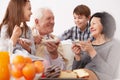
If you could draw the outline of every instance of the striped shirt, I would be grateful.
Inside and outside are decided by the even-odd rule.
[[[76,26],[73,27],[65,31],[64,32],[61,36],[59,36],[61,40],[64,40],[71,39],[72,41],[77,40],[86,41],[88,38],[92,38],[90,36],[90,32],[88,24],[86,28],[84,31],[82,31]]]

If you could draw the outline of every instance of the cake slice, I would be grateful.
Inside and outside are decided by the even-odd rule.
[[[78,78],[85,78],[89,77],[89,73],[87,72],[83,69],[77,69],[72,71],[75,72],[77,74]]]
[[[59,78],[77,78],[77,74],[72,71],[61,71]]]

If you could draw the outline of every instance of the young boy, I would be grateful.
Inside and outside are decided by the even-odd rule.
[[[90,36],[90,32],[88,23],[91,13],[91,12],[88,6],[84,5],[79,5],[75,7],[73,11],[73,13],[74,21],[76,25],[65,31],[64,32],[63,34],[58,37],[62,40],[69,40],[67,39],[71,40],[76,43],[76,41],[87,41],[88,39],[93,40],[92,36],[91,38]],[[84,59],[85,61],[86,62],[90,62],[91,61],[89,57],[88,58],[87,54],[82,54],[80,51],[80,55],[74,54],[75,53],[71,54],[71,57],[74,59],[70,60],[69,61],[70,64],[74,64],[75,65],[73,61],[71,60],[75,59],[78,59],[78,57],[81,61],[81,63]],[[86,63],[82,63],[80,66],[80,68],[82,68],[85,66],[82,64],[86,64]],[[85,55],[83,57],[79,57],[82,55]],[[70,56],[70,53],[67,54]],[[69,57],[68,58],[69,60]]]
[[[71,28],[65,31],[64,32],[60,37],[61,40],[65,40],[70,39],[73,41],[78,40],[82,41],[81,40],[83,41],[88,39],[89,37],[90,39],[90,34],[88,22],[91,14],[91,12],[89,8],[90,7],[88,7],[85,5],[78,5],[78,7],[77,5],[73,11],[74,23],[75,21],[76,26],[74,26]]]

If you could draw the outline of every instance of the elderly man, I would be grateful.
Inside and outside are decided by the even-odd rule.
[[[37,56],[45,58],[48,62],[47,65],[48,65],[47,67],[51,66],[49,65],[54,65],[58,66],[63,70],[65,70],[65,62],[62,56],[62,48],[59,48],[60,44],[59,44],[60,42],[56,37],[49,33],[53,32],[54,24],[54,16],[52,11],[48,8],[41,8],[37,10],[35,14],[33,14],[34,16],[34,20],[35,24],[33,28],[32,29],[33,34],[35,43],[36,45],[36,54]]]

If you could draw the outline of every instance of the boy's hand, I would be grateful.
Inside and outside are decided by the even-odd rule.
[[[79,46],[75,44],[72,45],[72,50],[75,54],[75,60],[80,61],[80,54],[81,50],[80,46]]]

